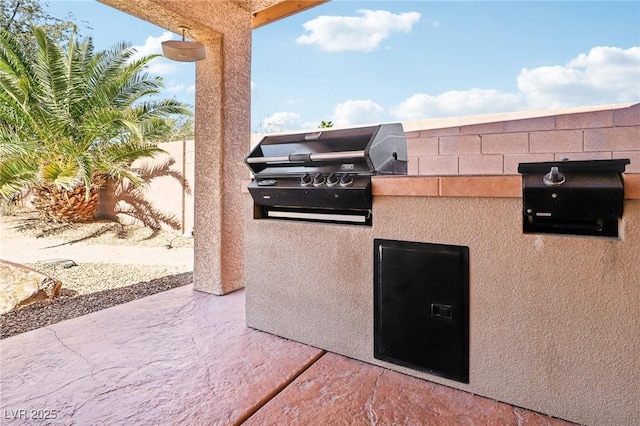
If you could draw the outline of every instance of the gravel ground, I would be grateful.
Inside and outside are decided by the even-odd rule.
[[[25,265],[60,280],[64,288],[80,295],[90,294],[106,290],[110,290],[143,282],[147,282],[176,275],[185,271],[182,267],[161,265],[144,265],[109,263],[82,263],[67,267],[70,261],[65,260],[47,261],[33,263],[25,263]]]
[[[1,339],[127,302],[184,285],[192,283],[192,256],[193,240],[176,233],[129,225],[121,225],[112,221],[100,220],[87,224],[78,224],[67,226],[44,224],[38,221],[32,211],[22,209],[1,216],[3,251],[8,253],[7,246],[19,248],[32,255],[26,257],[36,262],[23,261],[18,262],[60,280],[63,288],[60,296],[54,299],[38,302],[0,316],[0,335]],[[40,260],[48,250],[28,249],[35,244],[48,248],[53,247],[64,256],[57,258]],[[99,261],[108,253],[112,256],[120,250],[124,258],[114,261]],[[131,255],[131,248],[144,255],[139,258]],[[75,262],[74,258],[83,258],[82,262]]]

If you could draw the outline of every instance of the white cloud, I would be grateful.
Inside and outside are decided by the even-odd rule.
[[[174,93],[181,93],[185,91],[185,85],[182,83],[177,83],[173,82],[167,85],[166,85],[165,89],[167,92]]]
[[[383,108],[372,100],[349,100],[339,104],[334,107],[333,122],[338,127],[345,127],[378,122],[383,111]]]
[[[582,53],[563,66],[547,66],[531,69],[523,68],[517,78],[518,88],[527,98],[527,105],[533,108],[555,108],[581,105],[630,102],[638,101],[640,97],[640,47],[636,46],[625,50],[617,47],[594,47],[587,53]]]
[[[304,127],[300,114],[289,112],[279,112],[273,114],[262,121],[259,131],[263,133],[279,132],[303,129]]]
[[[173,74],[177,72],[181,69],[179,65],[167,59],[163,58],[157,58],[147,63],[147,70],[150,74],[159,75],[164,75]]]
[[[132,56],[132,60],[138,59],[144,56],[155,54],[162,54],[161,42],[173,39],[173,33],[166,31],[157,37],[149,36],[143,45],[138,45],[132,46],[137,52]],[[152,60],[147,67],[147,71],[152,74],[159,75],[165,75],[175,73],[181,69],[177,63],[162,57]]]
[[[450,91],[434,96],[426,94],[416,94],[392,108],[392,113],[398,120],[414,120],[428,118],[444,117],[466,115],[475,115],[489,113],[506,112],[521,109],[523,105],[523,97],[518,94],[505,93],[495,90],[471,89],[464,91]]]
[[[143,45],[138,45],[132,46],[138,52],[133,57],[138,58],[145,56],[153,54],[162,54],[161,42],[173,39],[174,34],[168,31],[164,31],[161,35],[157,37],[149,36]]]
[[[473,89],[458,91],[450,91],[435,95],[421,93],[415,94],[392,108],[392,113],[398,120],[407,120],[465,115],[487,114],[520,110],[553,109],[567,107],[640,101],[640,47],[633,47],[625,50],[617,47],[594,47],[587,53],[580,54],[565,65],[545,66],[532,69],[522,69],[516,80],[518,91],[512,93],[495,90]]]
[[[377,49],[382,41],[388,38],[392,32],[410,32],[414,23],[418,22],[421,16],[419,12],[408,12],[397,14],[382,10],[359,10],[358,12],[361,16],[356,17],[338,16],[321,16],[302,24],[308,34],[304,34],[297,38],[296,43],[316,45],[322,50],[330,52],[345,51],[372,51]]]

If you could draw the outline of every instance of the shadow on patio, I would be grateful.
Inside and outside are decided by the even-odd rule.
[[[0,342],[2,361],[2,424],[9,424],[37,424],[218,425],[312,424],[447,425],[459,424],[552,425],[568,424],[560,420],[363,363],[245,327],[244,290],[220,297],[194,291],[189,285],[9,338]]]

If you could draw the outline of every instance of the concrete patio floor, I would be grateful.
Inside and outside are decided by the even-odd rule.
[[[186,286],[5,339],[0,341],[1,369],[0,424],[83,425],[330,425],[565,425],[564,421],[404,375],[248,328],[244,324],[244,291],[221,297],[193,291],[192,286]]]

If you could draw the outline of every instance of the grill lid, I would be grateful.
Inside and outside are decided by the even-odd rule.
[[[257,178],[292,176],[301,176],[306,174],[343,172],[356,175],[395,174],[406,174],[407,164],[407,154],[406,141],[401,122],[366,127],[330,130],[321,130],[305,133],[265,136],[246,158],[245,162]]]
[[[630,159],[615,159],[611,160],[591,160],[569,161],[542,162],[526,163],[520,163],[518,169],[519,173],[535,173],[548,172],[553,167],[557,167],[559,172],[595,173],[608,172],[623,173],[630,162]]]

